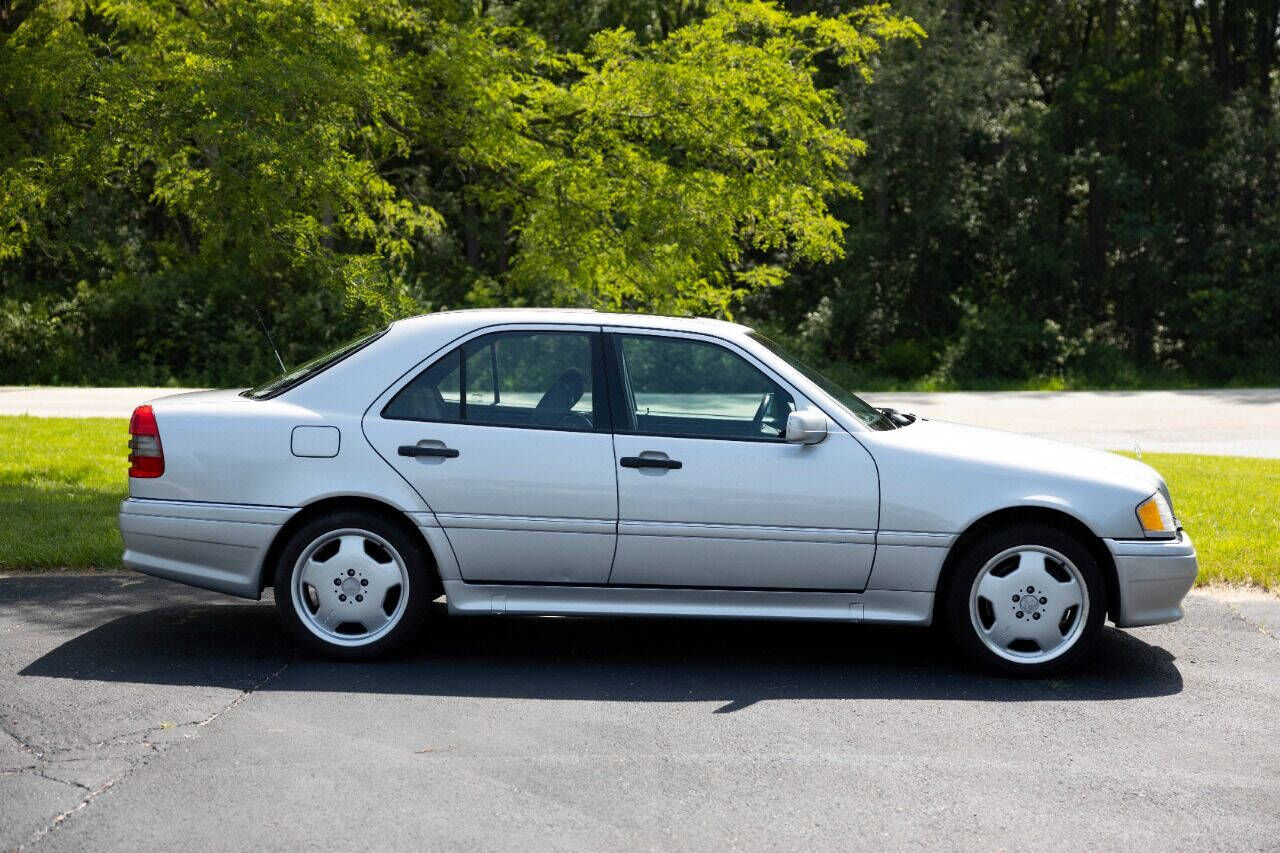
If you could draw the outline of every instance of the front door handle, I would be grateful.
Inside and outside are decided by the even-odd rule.
[[[434,457],[455,458],[460,455],[459,450],[451,448],[444,447],[413,445],[404,445],[399,447],[398,452],[399,456],[412,457]]]
[[[658,458],[630,456],[620,458],[620,466],[628,468],[653,468],[673,470],[682,468],[682,464],[680,461],[664,458]]]

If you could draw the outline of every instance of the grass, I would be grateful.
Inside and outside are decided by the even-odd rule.
[[[46,418],[10,416],[0,418],[0,570],[72,568],[120,568],[122,543],[115,523],[120,502],[127,494],[127,420],[96,418]]]
[[[119,568],[122,546],[116,526],[117,506],[126,493],[127,422],[122,419],[67,419],[0,416],[0,571],[70,568]],[[1170,486],[1178,515],[1196,543],[1201,559],[1201,581],[1256,585],[1280,592],[1280,460],[1147,453],[1143,458],[1163,474]]]
[[[1215,582],[1255,585],[1280,592],[1280,460],[1193,455],[1147,453],[1141,458],[1165,476],[1173,499],[1175,512],[1196,545],[1201,567],[1200,583]]]

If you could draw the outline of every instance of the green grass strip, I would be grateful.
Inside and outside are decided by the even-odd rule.
[[[1200,583],[1215,582],[1256,585],[1280,592],[1280,460],[1196,455],[1147,453],[1141,458],[1164,476],[1169,486],[1175,512],[1196,545],[1201,568]]]
[[[0,570],[80,568],[120,568],[123,546],[115,523],[120,501],[127,495],[127,421],[123,419],[0,416]]]

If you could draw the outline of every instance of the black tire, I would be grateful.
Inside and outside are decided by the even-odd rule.
[[[427,614],[434,587],[432,573],[421,545],[403,526],[377,513],[361,510],[342,510],[316,518],[295,531],[281,551],[274,573],[275,598],[278,610],[291,635],[302,646],[319,655],[341,661],[364,661],[382,657],[405,644],[417,634]],[[360,635],[327,639],[318,632],[324,630],[313,615],[310,628],[299,609],[313,610],[314,594],[295,583],[295,566],[301,572],[300,559],[317,542],[339,535],[339,531],[374,542],[371,550],[391,559],[390,570],[399,579],[397,586],[387,593],[388,602],[393,597],[392,614],[379,632],[366,631],[367,641]],[[334,555],[334,590],[325,589],[337,595],[338,581],[355,572],[337,564],[340,560]],[[309,600],[301,603],[298,596],[307,596]],[[311,556],[321,555],[320,549]]]
[[[1074,536],[1054,526],[1027,523],[992,531],[970,545],[960,554],[943,590],[942,612],[950,632],[966,656],[985,669],[1004,675],[1036,677],[1062,672],[1079,663],[1088,653],[1100,634],[1107,610],[1106,585],[1101,569],[1090,551]],[[976,595],[973,610],[970,605],[975,583],[989,563],[1009,551],[1022,548],[1055,552],[1074,566],[1080,578],[1070,575],[1072,588],[1078,588],[1081,580],[1086,594],[1075,615],[1080,625],[1065,622],[1063,646],[1052,658],[1036,660],[1035,655],[1046,656],[1051,652],[1026,650],[1028,660],[1011,660],[990,648],[979,626],[992,606]],[[1016,613],[1024,607],[1010,598],[1002,602],[1017,618],[1017,625],[1033,623]],[[1055,573],[1064,574],[1070,567],[1049,555],[1049,565]],[[988,573],[994,575],[1015,559],[1016,555],[1002,558]],[[1045,625],[1059,614],[1052,610],[1039,614],[1028,612],[1023,616],[1046,617]],[[1024,652],[1005,648],[1005,655],[1018,655]]]

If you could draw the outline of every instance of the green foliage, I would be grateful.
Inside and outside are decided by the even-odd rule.
[[[395,111],[403,97],[393,85],[396,72],[383,47],[365,33],[371,18],[359,4],[270,0],[264,2],[192,5],[123,0],[90,6],[45,4],[11,36],[4,53],[17,64],[68,53],[80,78],[13,108],[14,122],[36,137],[42,129],[40,106],[57,113],[60,132],[42,158],[33,150],[4,172],[4,193],[18,202],[6,209],[0,257],[15,257],[35,235],[58,239],[50,229],[64,211],[50,209],[49,199],[59,186],[64,206],[75,207],[70,193],[79,188],[142,198],[164,216],[166,228],[152,237],[158,265],[232,266],[262,274],[292,273],[320,284],[342,282],[359,294],[378,289],[387,265],[410,255],[414,236],[439,230],[439,214],[401,194],[377,169],[382,160],[406,153],[405,142],[372,119]],[[44,80],[13,69],[17,78],[41,86]]]
[[[844,130],[840,104],[814,80],[817,62],[833,63],[869,81],[871,59],[888,40],[921,38],[919,27],[877,5],[830,16],[794,15],[761,0],[724,0],[660,38],[644,40],[622,27],[596,32],[579,51],[560,51],[522,25],[447,4],[361,0],[275,0],[190,4],[166,0],[20,3],[0,28],[0,90],[5,93],[0,178],[0,276],[13,320],[0,348],[12,376],[67,377],[66,354],[52,355],[60,330],[89,322],[88,293],[148,292],[160,281],[188,295],[197,325],[202,305],[225,306],[241,298],[281,321],[299,312],[291,302],[329,288],[379,320],[450,302],[530,302],[726,314],[745,292],[781,283],[788,265],[838,256],[843,226],[828,210],[829,199],[858,194],[848,169],[865,144]],[[502,223],[497,270],[480,269],[480,251],[471,244],[460,284],[433,281],[433,256],[451,251],[449,226],[466,228],[469,244],[481,219]],[[157,354],[177,375],[194,378],[185,354]],[[34,345],[42,367],[22,366],[14,349]],[[311,331],[305,323],[289,327],[286,339]],[[234,339],[244,310],[227,323]]]
[[[1068,354],[1068,342],[1064,337],[1059,326],[1051,320],[1036,320],[1006,306],[998,305],[980,311],[972,306],[966,306],[957,337],[942,357],[939,373],[941,379],[963,384],[984,379],[1016,379],[1034,376],[1040,373],[1060,374]]]
[[[822,0],[493,0],[471,5],[438,0],[228,0],[214,4],[151,0],[8,0],[0,25],[0,381],[100,381],[77,367],[93,363],[114,380],[249,383],[270,368],[252,309],[259,310],[296,361],[394,316],[448,307],[547,304],[738,316],[869,383],[1094,385],[1278,382],[1280,341],[1280,59],[1274,0],[1167,3],[899,0],[893,8]]]
[[[1036,377],[1070,385],[1161,381],[1229,383],[1280,381],[1280,252],[1277,184],[1280,159],[1274,7],[1252,2],[1230,3],[1231,15],[1214,19],[1204,4],[1043,3],[965,4],[940,0],[905,0],[896,7],[922,23],[931,36],[921,51],[890,46],[873,88],[839,80],[854,131],[872,141],[857,177],[866,203],[832,207],[848,225],[845,257],[831,264],[797,269],[782,288],[748,297],[744,317],[765,318],[816,345],[826,361],[856,363],[863,374],[896,375],[922,367],[935,383],[1014,382]],[[1010,339],[989,341],[991,356],[975,357],[975,321]],[[1041,341],[1044,320],[1055,323],[1062,341]],[[907,367],[901,355],[908,350],[935,355]]]
[[[83,282],[67,296],[40,296],[28,301],[0,299],[0,363],[6,366],[6,381],[23,384],[125,385],[208,387],[244,386],[264,381],[280,371],[252,304],[224,285],[195,275],[175,272],[134,281],[117,279],[91,284]],[[263,319],[275,329],[275,339],[287,364],[295,365],[350,338],[381,321],[376,308],[346,302],[340,292],[291,285],[279,292],[279,310]]]
[[[581,53],[554,54],[541,40],[507,27],[474,30],[429,63],[431,80],[446,77],[469,96],[457,104],[469,114],[444,126],[471,125],[462,155],[468,166],[497,178],[475,188],[488,207],[509,211],[518,249],[508,275],[510,289],[474,301],[516,297],[528,302],[685,313],[727,314],[745,292],[781,283],[786,263],[828,260],[841,252],[843,225],[829,211],[826,200],[860,193],[848,177],[850,163],[866,146],[840,128],[841,111],[831,92],[818,87],[812,78],[819,55],[870,79],[869,59],[887,39],[917,39],[924,34],[912,21],[890,17],[884,7],[869,7],[837,16],[793,16],[768,3],[724,3],[707,17],[648,44],[622,28],[595,33]]]

